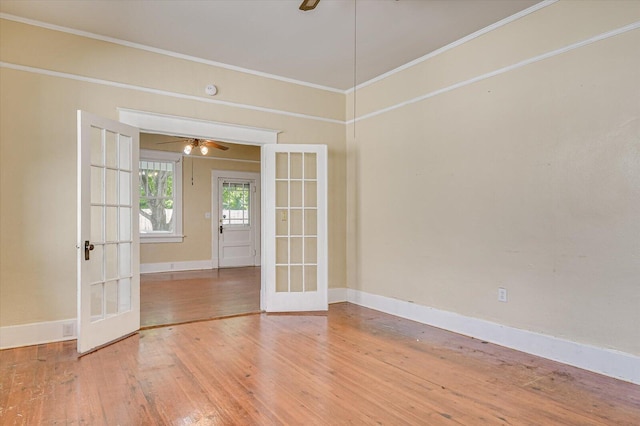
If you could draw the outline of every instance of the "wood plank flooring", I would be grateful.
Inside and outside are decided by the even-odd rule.
[[[346,424],[429,425],[640,425],[640,386],[630,384],[350,304],[332,304],[327,315],[252,315],[145,330],[120,342],[78,359],[73,341],[0,351],[0,425],[80,424],[101,425],[342,425]]]
[[[247,267],[196,271],[141,274],[141,327],[175,324],[249,313],[256,313],[260,311],[260,267]]]

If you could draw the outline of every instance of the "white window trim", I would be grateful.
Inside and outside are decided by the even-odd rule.
[[[148,160],[165,161],[171,161],[175,163],[174,182],[174,207],[173,211],[174,225],[174,231],[171,233],[160,233],[154,234],[140,233],[140,243],[144,244],[151,243],[180,243],[184,240],[182,221],[183,214],[182,191],[183,184],[182,183],[183,178],[182,171],[183,156],[179,153],[141,149],[140,152],[140,161]]]

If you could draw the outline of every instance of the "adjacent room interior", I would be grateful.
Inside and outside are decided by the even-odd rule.
[[[140,140],[141,153],[140,182],[141,209],[140,226],[141,233],[140,326],[146,328],[240,315],[260,312],[260,279],[259,238],[260,205],[254,187],[260,171],[260,147],[230,143],[218,144],[211,143],[207,150],[191,149],[192,139],[166,135],[142,133]],[[174,155],[173,157],[157,158],[157,151]],[[182,155],[186,148],[190,153]]]

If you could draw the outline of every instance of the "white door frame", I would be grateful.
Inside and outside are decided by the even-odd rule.
[[[123,108],[118,108],[119,116],[119,121],[139,128],[141,132],[157,134],[168,134],[193,138],[214,139],[232,143],[263,146],[269,144],[276,144],[280,131],[276,130],[229,124],[178,116],[167,115]],[[263,306],[265,291],[265,274],[261,270],[261,307]],[[265,218],[265,205],[261,202],[261,217]],[[264,235],[261,235],[261,243],[264,242]],[[262,233],[264,233],[264,227],[262,227]]]
[[[250,208],[251,219],[254,235],[254,248],[255,252],[254,259],[254,266],[259,266],[261,263],[261,180],[261,174],[257,172],[231,171],[218,170],[212,170],[212,178],[211,182],[212,192],[211,224],[212,240],[212,262],[214,270],[219,267],[219,220],[218,216],[219,212],[219,187],[218,183],[220,178],[252,180],[256,189]]]

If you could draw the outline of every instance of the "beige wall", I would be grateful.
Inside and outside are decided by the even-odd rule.
[[[347,129],[348,161],[348,285],[352,288],[578,342],[640,355],[640,30],[636,29],[362,120]],[[561,1],[357,92],[357,115],[374,112],[640,20],[640,2],[595,2]],[[509,303],[497,302],[498,286],[508,289]]]
[[[329,151],[329,239],[330,243],[329,282],[331,287],[345,287],[346,158],[344,124],[320,120],[343,118],[344,95],[258,77],[14,22],[2,20],[0,24],[0,59],[10,65],[0,69],[0,283],[0,326],[75,318],[76,311],[76,110],[81,109],[116,120],[118,107],[280,130],[279,143],[327,143]],[[211,103],[204,93],[205,85],[212,82],[219,86],[220,94],[216,99],[242,104],[243,108]],[[194,164],[197,175],[211,179],[210,169],[216,165],[199,160]],[[185,191],[185,202],[197,201],[196,211],[211,201],[203,201],[190,189]],[[166,253],[154,253],[144,248],[142,261],[167,259]],[[189,253],[180,251],[178,260],[199,259],[201,253]],[[304,113],[321,119],[293,117],[277,111]],[[200,245],[210,255],[210,244],[203,243],[208,235],[198,235]],[[256,106],[278,110],[273,112],[258,111],[243,106]],[[197,233],[187,224],[188,241],[193,241]],[[202,99],[180,99],[179,95],[195,96]],[[11,69],[16,66],[34,67],[27,70]],[[42,75],[50,72],[68,73],[68,75]],[[133,85],[115,88],[112,83]],[[150,93],[146,89],[169,92]],[[100,80],[81,81],[86,77]]]

